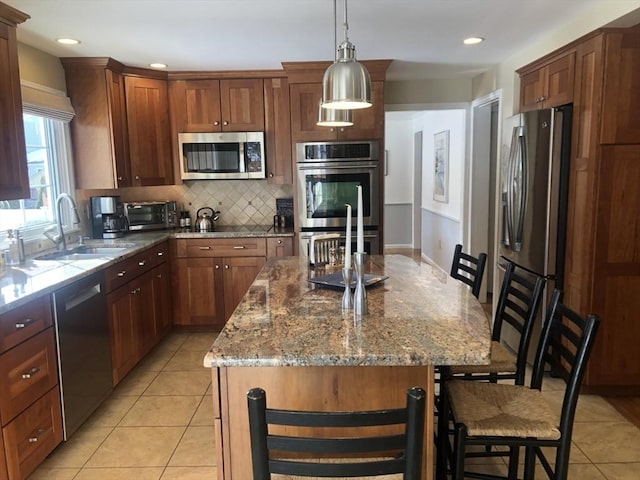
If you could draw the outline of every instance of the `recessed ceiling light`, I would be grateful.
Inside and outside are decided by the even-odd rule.
[[[167,65],[163,63],[153,63],[149,64],[150,67],[158,69],[162,69],[167,68]]]
[[[55,40],[59,43],[67,45],[76,45],[81,43],[80,41],[72,38],[58,38]]]
[[[463,43],[466,45],[475,45],[480,43],[484,41],[484,38],[480,37],[470,37],[465,39],[464,38]]]

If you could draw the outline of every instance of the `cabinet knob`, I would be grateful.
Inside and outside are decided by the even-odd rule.
[[[21,376],[22,379],[29,379],[40,371],[41,370],[37,367],[33,367],[29,372],[25,373],[24,372]]]
[[[223,124],[224,126],[228,126],[229,124],[229,122],[228,121],[224,121]]]
[[[123,177],[122,176],[118,176],[117,179],[118,181],[122,181],[123,179]]]
[[[138,175],[136,175],[135,178],[136,180],[140,180],[140,176]]]
[[[217,263],[215,266],[215,269],[219,269],[220,267]]]
[[[229,269],[230,268],[229,265],[225,265],[225,269]]]
[[[218,121],[214,121],[213,124],[215,126],[219,126],[220,124],[220,122]]]
[[[17,330],[25,328],[34,321],[34,320],[30,318],[26,318],[21,322],[15,324],[15,327]]]
[[[344,132],[345,130],[345,128],[340,128],[339,130],[340,132]]]
[[[126,270],[124,270],[117,273],[118,278],[119,277],[124,277],[126,274]]]
[[[335,128],[331,127],[333,128],[330,128],[331,133],[332,132],[335,132]]]
[[[38,435],[40,435],[46,431],[44,428],[39,428],[36,433],[38,434],[36,435],[36,436],[30,437],[28,438],[28,442],[31,443],[37,443],[39,439],[38,437],[37,435]]]
[[[161,274],[157,274],[157,278],[163,278],[163,275]]]
[[[146,260],[142,260],[138,262],[138,265],[141,266],[145,266],[146,262]]]
[[[278,244],[282,244],[282,240],[277,240],[277,242]]]
[[[142,288],[138,287],[134,289],[129,292],[134,295],[140,292]]]
[[[273,178],[274,176],[274,174],[273,173],[269,173],[269,178]]]
[[[157,256],[164,256],[164,252],[159,252],[158,251]]]

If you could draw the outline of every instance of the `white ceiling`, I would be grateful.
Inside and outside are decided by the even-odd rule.
[[[59,57],[70,56],[110,56],[127,65],[145,67],[152,62],[167,63],[170,71],[202,70],[279,69],[282,61],[332,60],[334,56],[333,5],[332,0],[1,0],[31,16],[18,30],[19,41]],[[406,79],[471,77],[508,58],[598,2],[617,2],[630,0],[351,0],[348,4],[349,38],[355,44],[357,59],[394,59],[386,77],[393,80]],[[486,42],[474,47],[464,47],[461,40],[468,36],[485,36]],[[58,37],[73,37],[82,41],[78,46],[64,46],[53,42]],[[343,0],[338,0],[338,40],[342,39]]]

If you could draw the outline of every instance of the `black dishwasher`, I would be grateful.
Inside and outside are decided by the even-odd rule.
[[[104,275],[100,272],[83,278],[53,293],[55,312],[55,321],[58,350],[58,363],[63,414],[64,440],[68,439],[110,394],[113,388],[111,355],[107,307],[104,291]]]

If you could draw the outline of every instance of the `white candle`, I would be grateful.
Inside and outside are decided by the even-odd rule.
[[[351,217],[352,213],[352,209],[350,204],[346,204],[347,209],[346,214],[346,229],[345,250],[344,269],[351,269],[351,235],[352,221]]]
[[[363,209],[362,190],[362,186],[358,184],[357,189],[358,194],[357,215],[357,253],[364,253],[364,245],[363,222]]]

